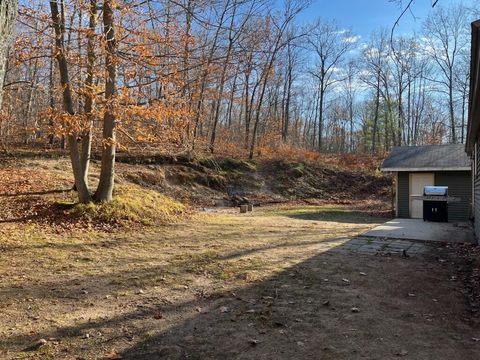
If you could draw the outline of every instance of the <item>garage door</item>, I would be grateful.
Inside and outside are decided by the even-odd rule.
[[[410,218],[423,218],[423,203],[422,199],[417,198],[423,195],[424,186],[434,186],[434,173],[410,173]]]

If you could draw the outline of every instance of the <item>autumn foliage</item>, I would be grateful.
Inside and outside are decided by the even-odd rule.
[[[371,168],[377,168],[378,160],[394,146],[463,141],[465,137],[466,102],[466,36],[462,26],[468,10],[461,6],[451,7],[452,28],[444,34],[435,25],[447,11],[441,8],[425,21],[430,32],[423,37],[395,37],[390,40],[384,31],[375,32],[360,44],[359,37],[330,20],[320,19],[305,27],[298,24],[298,15],[309,7],[307,1],[291,0],[275,5],[256,0],[180,1],[53,0],[48,2],[33,0],[21,4],[14,39],[9,55],[3,108],[0,113],[0,144],[6,153],[15,145],[70,149],[76,188],[82,202],[111,200],[116,151],[191,154],[208,153],[228,156],[300,159]],[[452,69],[455,79],[443,79],[442,61],[448,54],[433,53],[437,33],[458,44]],[[103,155],[100,186],[95,192],[89,182],[89,161],[92,153]],[[450,92],[449,100],[441,96]]]

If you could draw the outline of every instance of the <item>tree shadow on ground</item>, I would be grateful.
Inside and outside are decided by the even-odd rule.
[[[365,212],[361,211],[351,211],[331,209],[325,210],[322,209],[317,212],[307,211],[301,212],[297,212],[290,214],[286,213],[285,215],[290,218],[294,219],[310,221],[323,221],[327,222],[350,223],[360,223],[371,224],[382,223],[391,219],[383,217],[377,216],[373,216]]]
[[[259,255],[264,252],[280,249],[299,248],[315,245],[328,245],[345,239],[345,237],[333,237],[316,241],[283,242],[252,247],[239,250],[223,252],[192,252],[192,256],[175,256],[167,262],[160,265],[151,266],[151,258],[130,260],[130,265],[125,259],[122,263],[122,271],[111,271],[99,274],[78,276],[69,280],[62,280],[62,278],[54,278],[50,281],[42,282],[19,288],[0,288],[0,299],[20,299],[31,298],[54,299],[58,297],[75,299],[81,301],[89,297],[82,295],[82,289],[88,289],[93,280],[96,286],[101,285],[92,295],[102,298],[111,293],[113,289],[118,292],[151,286],[164,276],[174,276],[178,274],[203,274],[210,268],[214,277],[216,272],[225,269],[226,265],[217,269],[216,264],[249,256]],[[121,246],[128,245],[129,239],[122,240],[108,240],[95,244],[55,244],[49,243],[26,248],[27,252],[33,248],[42,249],[51,248],[64,249],[75,252],[77,257],[70,257],[73,262],[87,262],[92,261],[84,251],[93,246],[100,250],[106,243],[110,246]],[[16,248],[11,248],[7,250],[12,251]]]
[[[74,326],[57,326],[57,330],[44,330],[37,337],[66,339],[63,356],[99,357],[104,348],[117,348],[123,359],[320,359],[394,358],[406,353],[415,358],[477,359],[479,344],[457,339],[471,339],[480,330],[465,323],[460,319],[464,305],[456,284],[448,279],[454,265],[421,259],[383,258],[346,252],[339,248],[334,249],[313,255],[305,261],[256,282],[245,281],[236,288],[223,291],[190,288],[181,290],[190,294],[185,301],[171,301],[161,297],[146,295],[139,297],[137,306],[117,315],[106,315],[99,319],[84,321]],[[146,279],[163,273],[161,266],[132,270],[130,275]],[[12,346],[19,347],[29,344],[31,338],[26,336],[6,339]],[[102,331],[99,339],[83,340],[86,334],[96,330]],[[196,266],[189,258],[181,264],[187,272]],[[114,274],[105,274],[103,281],[113,280]],[[439,299],[433,309],[432,298]]]
[[[24,192],[8,193],[0,193],[0,197],[10,197],[29,196],[37,196],[62,193],[67,193],[72,191],[72,187],[67,189],[56,189],[41,191]]]
[[[452,284],[442,279],[439,273],[426,271],[435,262],[411,261],[399,258],[391,259],[381,268],[370,263],[374,257],[348,253],[336,249],[332,249],[260,282],[238,289],[215,300],[188,305],[192,314],[191,305],[204,309],[172,327],[161,329],[155,334],[135,343],[121,354],[124,359],[322,359],[396,358],[406,353],[418,359],[423,358],[476,359],[480,346],[472,341],[460,344],[452,336],[468,339],[480,330],[478,326],[470,328],[460,320],[463,306],[461,299],[452,293]],[[432,309],[431,298],[443,298],[448,309]],[[419,301],[409,301],[409,291],[426,298]],[[416,276],[416,284],[412,284],[411,277]],[[359,269],[363,270],[368,276],[360,275]]]

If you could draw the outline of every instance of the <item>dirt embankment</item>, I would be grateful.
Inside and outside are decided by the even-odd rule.
[[[3,210],[0,216],[0,222],[40,223],[44,225],[66,227],[104,227],[107,222],[116,226],[124,220],[140,219],[140,223],[148,222],[151,213],[156,220],[161,210],[169,218],[181,209],[233,206],[247,202],[257,205],[265,205],[275,203],[346,204],[355,209],[378,215],[389,215],[390,209],[391,179],[380,174],[317,163],[281,160],[258,160],[252,161],[228,158],[194,158],[186,156],[144,155],[118,154],[115,200],[107,209],[99,209],[91,204],[73,211],[76,207],[77,195],[72,189],[73,180],[69,160],[64,155],[50,156],[29,154],[21,157],[0,157],[0,206]],[[90,184],[93,190],[99,178],[99,160],[94,158],[91,165]]]
[[[391,178],[378,173],[356,170],[324,164],[279,160],[242,160],[227,158],[205,158],[197,159],[186,156],[175,157],[167,156],[142,156],[118,155],[121,178],[126,181],[161,191],[176,198],[190,203],[204,206],[217,205],[232,205],[236,199],[245,197],[259,204],[292,201],[309,201],[347,202],[353,200],[388,200],[391,195]]]

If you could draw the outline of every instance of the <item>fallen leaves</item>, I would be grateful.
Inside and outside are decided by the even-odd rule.
[[[113,350],[104,354],[104,359],[116,360],[121,359],[122,359],[122,356],[118,353],[115,351]]]

